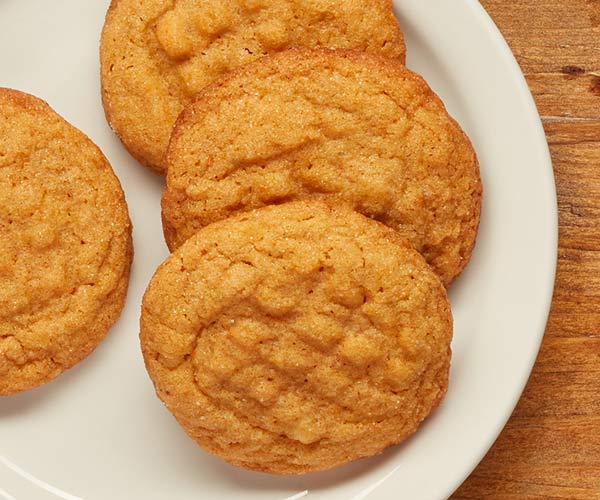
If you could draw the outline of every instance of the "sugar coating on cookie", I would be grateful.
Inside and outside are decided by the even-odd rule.
[[[223,74],[262,56],[296,46],[343,48],[351,48],[373,52],[404,62],[405,48],[401,31],[392,10],[392,0],[160,0],[113,0],[107,15],[101,42],[101,66],[103,102],[108,120],[127,148],[140,162],[160,173],[164,173],[166,166],[164,157],[172,127],[179,113],[197,92]]]
[[[45,383],[87,356],[101,340],[119,315],[124,303],[132,254],[131,231],[127,208],[121,187],[105,157],[89,139],[61,118],[44,101],[17,91],[0,88],[0,395],[14,394]]]
[[[421,257],[396,231],[347,209],[335,209],[318,202],[295,202],[249,212],[205,227],[170,256],[154,275],[142,303],[141,340],[146,365],[158,394],[189,435],[210,452],[238,466],[273,473],[300,473],[321,470],[377,453],[409,436],[440,402],[447,388],[453,322],[444,286]]]
[[[162,207],[165,235],[171,249],[176,248],[203,226],[238,212],[297,199],[319,199],[336,205],[344,204],[397,230],[421,252],[447,285],[459,274],[469,260],[477,233],[481,201],[481,187],[477,158],[469,140],[422,78],[396,62],[368,54],[342,51],[291,50],[258,61],[219,81],[203,91],[181,115],[174,130],[168,154],[169,168]]]

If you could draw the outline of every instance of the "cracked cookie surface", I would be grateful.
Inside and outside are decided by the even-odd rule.
[[[391,0],[227,0],[113,0],[107,14],[101,42],[101,66],[103,102],[108,120],[127,148],[140,162],[160,173],[166,170],[165,155],[171,130],[180,112],[196,93],[220,76],[262,56],[296,46],[346,48],[376,52],[403,62],[405,55],[404,41],[397,21],[393,14]]]
[[[172,250],[203,226],[241,211],[298,199],[317,199],[337,205],[344,204],[397,230],[422,254],[447,285],[462,271],[470,257],[477,233],[482,193],[477,158],[469,140],[422,78],[396,62],[364,53],[318,50],[292,50],[265,58],[241,69],[204,90],[181,115],[174,130],[168,154],[167,186],[163,196],[163,218],[166,240]]]
[[[245,213],[205,227],[169,257],[154,275],[142,303],[141,342],[146,365],[158,394],[189,435],[210,452],[238,466],[273,473],[300,473],[321,470],[376,453],[408,437],[439,403],[447,390],[452,320],[444,286],[421,257],[396,231],[345,208],[335,209],[318,202],[294,202]]]
[[[88,138],[61,118],[44,102],[32,96],[13,90],[0,88],[0,395],[13,394],[45,383],[86,357],[98,344],[119,315],[125,299],[132,253],[130,220],[121,186],[104,156]]]

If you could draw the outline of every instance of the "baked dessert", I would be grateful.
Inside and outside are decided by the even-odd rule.
[[[233,464],[250,469],[279,474],[295,474],[325,469],[379,452],[409,436],[438,405],[447,390],[452,324],[450,308],[443,284],[418,253],[395,231],[346,208],[331,208],[319,202],[294,202],[252,211],[206,226],[179,248],[159,267],[144,296],[141,319],[141,342],[146,366],[159,396],[186,431],[201,447]]]
[[[165,155],[172,127],[184,106],[205,86],[227,72],[262,56],[296,46],[350,48],[377,53],[403,62],[405,55],[404,41],[397,21],[393,13],[391,0],[206,0],[199,2],[195,0],[113,0],[107,14],[101,41],[102,96],[107,119],[126,147],[135,158],[158,173],[164,173],[166,168]]]
[[[35,387],[49,381],[90,354],[119,316],[125,300],[132,254],[131,227],[123,191],[106,158],[87,137],[60,117],[44,102],[30,95],[13,90],[0,88],[0,395],[9,395]]]
[[[162,202],[164,230],[169,248],[174,249],[205,225],[244,211],[293,200],[320,200],[336,205],[344,204],[397,230],[419,251],[448,286],[470,259],[478,228],[482,191],[477,158],[470,141],[423,79],[396,61],[370,54],[347,51],[295,49],[263,58],[222,79],[203,90],[181,115],[174,129],[168,153],[169,172]]]

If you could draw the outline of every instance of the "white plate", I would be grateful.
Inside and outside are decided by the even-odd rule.
[[[1,0],[0,5],[0,85],[20,89],[43,98],[102,147],[124,185],[133,221],[136,255],[127,305],[119,323],[90,358],[43,388],[0,400],[0,498],[21,500],[70,499],[100,500],[283,499],[288,497],[314,499],[393,499],[437,500],[447,498],[477,464],[505,424],[527,380],[543,334],[552,293],[557,247],[557,212],[552,170],[544,133],[527,85],[507,45],[480,5],[472,0],[400,0],[395,3],[408,41],[408,66],[424,74],[472,139],[480,158],[485,194],[481,230],[472,263],[450,292],[455,316],[454,354],[450,390],[442,406],[413,438],[381,455],[327,472],[298,477],[274,477],[236,469],[201,451],[184,433],[158,401],[143,366],[137,338],[140,300],[147,282],[167,253],[162,239],[159,208],[162,180],[135,164],[106,125],[99,97],[98,40],[108,0]]]

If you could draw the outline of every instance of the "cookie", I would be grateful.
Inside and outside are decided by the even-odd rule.
[[[202,88],[227,72],[262,56],[296,46],[343,48],[353,48],[381,54],[403,62],[405,55],[404,41],[397,21],[393,14],[391,0],[221,0],[113,0],[107,14],[101,41],[101,64],[102,96],[107,119],[131,154],[143,164],[162,174],[166,168],[165,155],[171,130],[181,110]]]
[[[118,317],[124,304],[132,255],[131,228],[126,204],[120,184],[103,154],[87,137],[60,117],[44,102],[32,96],[13,90],[0,88],[0,395],[9,395],[38,386],[52,379],[90,354]]]
[[[397,230],[422,254],[447,285],[460,273],[470,258],[478,227],[482,192],[476,155],[467,137],[423,79],[397,62],[365,53],[319,50],[292,50],[261,59],[205,89],[181,115],[173,132],[168,154],[169,171],[162,205],[165,234],[170,249],[176,248],[203,226],[243,211],[292,200],[317,199],[337,205],[344,204]]]
[[[143,299],[141,322],[141,341],[146,365],[159,396],[186,431],[201,447],[233,464],[258,471],[283,474],[321,470],[378,453],[408,437],[438,405],[447,390],[452,318],[444,286],[419,254],[398,233],[355,212],[315,202],[293,202],[249,212],[206,226],[171,255],[155,274]]]

